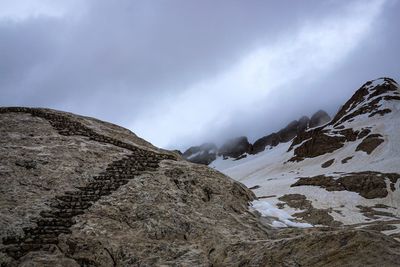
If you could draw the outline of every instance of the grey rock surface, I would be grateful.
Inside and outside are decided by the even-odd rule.
[[[249,204],[255,197],[253,193],[241,184],[206,166],[189,163],[181,158],[178,154],[156,148],[127,130],[98,120],[46,109],[0,108],[0,177],[1,181],[0,210],[1,241],[0,246],[0,266],[300,266],[357,266],[379,265],[386,266],[396,266],[400,259],[400,244],[392,238],[370,230],[338,229],[272,229],[264,225],[257,212],[253,212]]]

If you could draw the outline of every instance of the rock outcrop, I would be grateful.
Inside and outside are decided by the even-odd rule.
[[[400,249],[397,241],[372,230],[336,229],[298,229],[274,230],[265,223],[248,205],[256,196],[241,184],[206,166],[189,163],[175,153],[156,148],[127,130],[112,124],[81,116],[47,109],[21,108],[0,108],[0,178],[2,182],[0,198],[0,266],[296,266],[300,265],[333,266],[349,263],[359,266],[378,263],[385,266],[395,266],[399,261]]]
[[[396,190],[395,185],[400,178],[400,174],[392,173],[384,173],[368,171],[369,172],[350,173],[343,175],[336,179],[330,176],[320,175],[312,177],[305,177],[299,178],[299,180],[291,186],[293,187],[298,186],[318,186],[330,191],[343,191],[356,192],[365,198],[369,199],[380,198],[385,198],[388,194],[386,180],[389,180],[392,193]]]

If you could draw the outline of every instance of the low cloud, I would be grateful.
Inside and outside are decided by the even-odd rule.
[[[291,120],[322,108],[332,113],[365,80],[387,75],[397,79],[399,56],[398,1],[382,0],[360,1],[253,1],[249,4],[241,1],[124,1],[112,2],[103,0],[71,1],[49,1],[45,0],[17,1],[0,2],[0,105],[20,105],[49,107],[96,117],[125,126],[156,145],[171,148],[182,148],[205,141],[219,141],[237,135],[247,135],[252,139],[278,129]]]

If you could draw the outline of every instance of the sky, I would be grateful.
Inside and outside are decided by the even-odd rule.
[[[0,106],[25,106],[53,108],[102,119],[125,127],[159,147],[184,150],[190,146],[212,141],[218,144],[232,137],[246,135],[251,141],[281,128],[304,115],[310,116],[319,109],[325,109],[331,116],[366,81],[385,76],[400,80],[400,0],[331,0],[279,1],[257,0],[246,1],[230,0],[150,0],[137,1],[125,0],[0,0]]]

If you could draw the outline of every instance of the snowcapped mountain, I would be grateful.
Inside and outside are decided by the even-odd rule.
[[[212,167],[243,183],[254,191],[259,199],[253,202],[253,207],[269,218],[271,225],[280,227],[293,226],[307,227],[313,225],[325,225],[329,226],[352,225],[356,227],[369,227],[400,238],[400,95],[399,85],[391,78],[381,78],[366,83],[345,103],[332,120],[324,125],[308,129],[297,134],[291,142],[280,143],[276,146],[266,146],[265,150],[255,155],[247,154],[244,158],[237,160],[218,157],[209,165]]]

